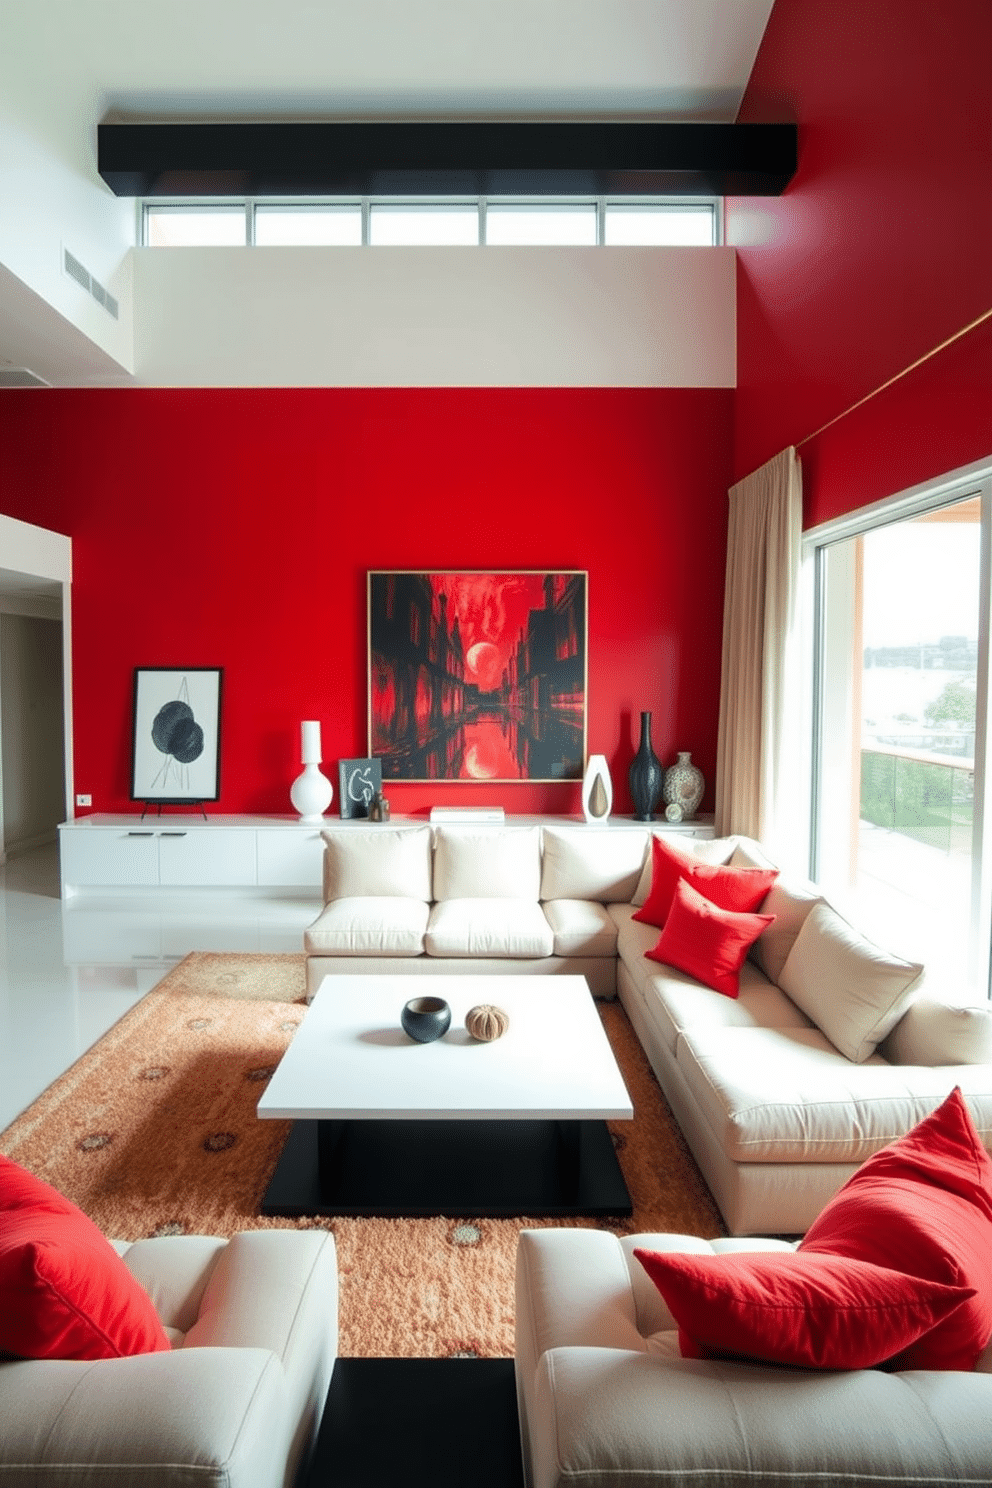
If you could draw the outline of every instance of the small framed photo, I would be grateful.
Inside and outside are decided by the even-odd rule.
[[[134,707],[131,800],[163,804],[197,803],[219,799],[220,741],[222,668],[136,668],[134,674]]]
[[[372,758],[339,761],[339,810],[342,819],[369,818],[372,800],[382,792],[382,777],[381,760]]]

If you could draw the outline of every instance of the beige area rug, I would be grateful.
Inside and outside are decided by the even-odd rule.
[[[599,1220],[317,1218],[298,1221],[260,1218],[257,1211],[290,1124],[256,1119],[257,1097],[306,1013],[304,957],[195,953],[186,958],[0,1135],[0,1150],[72,1198],[110,1237],[124,1239],[185,1232],[226,1235],[254,1228],[327,1228],[335,1233],[341,1281],[340,1350],[343,1356],[511,1357],[514,1339],[514,1257],[518,1230],[562,1224],[597,1228]],[[620,1003],[600,1003],[603,1021],[636,1109],[634,1123],[610,1123],[634,1207],[633,1219],[605,1226],[622,1232],[674,1231],[711,1237],[725,1232],[718,1211],[685,1145]]]

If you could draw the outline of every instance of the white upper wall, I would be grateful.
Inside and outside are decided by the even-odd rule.
[[[357,248],[143,249],[135,253],[136,375],[141,384],[225,386],[734,386],[736,368],[735,311],[735,252],[728,248]]]
[[[774,0],[360,0],[44,0],[0,0],[0,357],[66,386],[126,382],[133,367],[142,381],[157,380],[156,357],[161,356],[161,380],[211,383],[219,376],[218,354],[201,334],[188,341],[185,367],[175,365],[178,346],[164,335],[165,307],[142,304],[137,347],[132,320],[131,248],[135,240],[135,204],[114,197],[97,176],[97,123],[109,118],[668,118],[733,120]],[[611,299],[626,323],[605,334],[600,375],[589,370],[599,332],[574,327],[567,344],[580,350],[581,380],[606,383],[617,378],[666,382],[677,375],[667,350],[680,323],[692,336],[695,318],[680,322],[676,292],[660,283],[660,267],[636,269],[630,285],[614,280],[606,259],[557,276],[550,256],[506,273],[511,330],[525,311],[551,325],[573,299],[593,311],[601,328]],[[270,347],[271,376],[256,339],[252,363],[259,381],[282,382],[294,350],[315,376],[318,363],[293,285],[270,285],[277,264],[245,259],[221,305],[254,281],[265,290],[257,320],[279,329]],[[505,270],[480,261],[456,273],[448,294],[453,317],[499,334],[499,317],[485,298],[471,304],[473,279],[482,294],[501,293]],[[447,260],[433,259],[398,321],[420,351],[429,340],[427,326]],[[66,247],[120,300],[118,322],[62,270]],[[447,328],[441,337],[467,380],[486,381],[493,349],[470,371],[460,333]],[[187,293],[198,259],[180,267],[138,265],[140,298],[151,283],[177,276]],[[396,259],[358,271],[369,287],[381,276],[394,304]],[[208,301],[215,264],[206,263],[192,300]],[[652,362],[643,325],[646,319],[665,347]],[[508,369],[521,354],[512,343],[496,359]],[[675,313],[669,323],[653,303],[636,298],[641,290]],[[520,363],[538,373],[541,357],[527,354]],[[632,343],[626,356],[619,354],[625,328]],[[169,308],[182,310],[182,299],[169,292]],[[366,308],[371,290],[357,287]]]
[[[96,172],[96,122],[92,83],[85,70],[72,66],[89,7],[80,4],[73,16],[60,5],[22,5],[13,0],[0,1],[0,266],[57,313],[67,324],[64,357],[70,374],[76,372],[76,342],[70,331],[80,332],[105,355],[96,359],[106,376],[130,369],[133,348],[129,252],[135,240],[135,204],[115,198]],[[62,268],[64,246],[119,300],[119,314],[116,320]],[[18,363],[34,350],[20,317],[16,331],[7,321],[6,335],[0,335],[0,357]],[[46,364],[42,376],[58,376],[58,358],[40,335],[39,352]],[[0,334],[8,313],[6,301],[0,303]],[[20,311],[30,300],[28,295],[18,295]]]

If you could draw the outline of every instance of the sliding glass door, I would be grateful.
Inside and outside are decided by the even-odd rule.
[[[992,480],[984,474],[879,505],[805,536],[812,581],[815,649],[812,743],[811,874],[869,935],[897,953],[926,962],[933,983],[956,995],[965,989],[988,993],[992,854],[988,847],[987,771],[989,632],[989,524],[992,513]]]

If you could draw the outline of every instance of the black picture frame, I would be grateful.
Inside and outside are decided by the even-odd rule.
[[[369,818],[372,799],[382,791],[382,780],[381,761],[371,758],[339,760],[339,811],[342,819]]]
[[[195,804],[220,799],[221,707],[223,668],[222,667],[136,667],[134,675],[131,800],[157,805]]]

